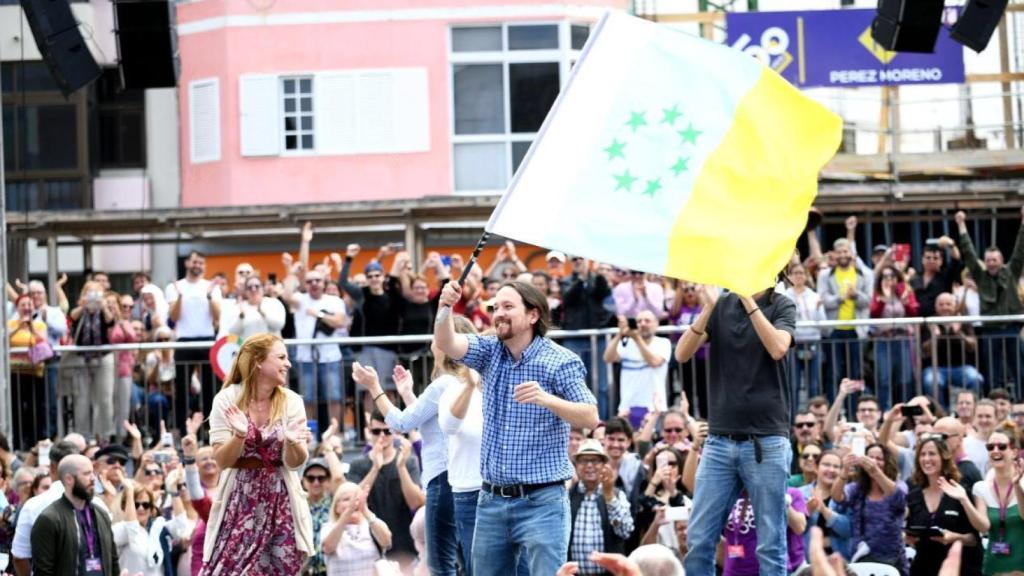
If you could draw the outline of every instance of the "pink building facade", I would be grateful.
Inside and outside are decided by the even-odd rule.
[[[399,199],[501,192],[529,146],[559,89],[563,86],[593,24],[606,9],[628,9],[628,0],[583,0],[570,4],[522,0],[497,2],[453,0],[202,0],[177,5],[182,74],[180,80],[182,207]]]

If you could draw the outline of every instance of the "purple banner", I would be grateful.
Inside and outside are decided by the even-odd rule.
[[[760,59],[797,87],[839,87],[914,84],[961,83],[964,79],[963,47],[949,38],[945,30],[941,31],[932,54],[889,52],[877,45],[871,37],[870,26],[876,12],[873,8],[818,11],[728,13],[726,19],[729,45]],[[956,21],[956,8],[947,8],[944,18],[945,26]]]

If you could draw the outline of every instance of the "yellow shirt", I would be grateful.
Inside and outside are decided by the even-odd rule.
[[[835,270],[835,278],[838,286],[839,294],[842,299],[838,312],[837,320],[852,320],[856,318],[856,299],[846,299],[846,293],[849,286],[856,287],[857,279],[856,268],[852,265],[844,269],[837,267]],[[838,329],[850,329],[853,327],[847,326],[843,326]]]
[[[8,321],[8,331],[10,335],[9,346],[13,348],[30,348],[39,342],[38,338],[28,329],[21,325],[21,319],[13,318]],[[33,367],[26,352],[25,353],[11,354],[11,367],[12,371],[23,373],[33,373],[38,376],[42,375],[44,368],[43,363]],[[32,330],[41,334],[47,334],[47,327],[45,323],[35,319],[32,323]]]

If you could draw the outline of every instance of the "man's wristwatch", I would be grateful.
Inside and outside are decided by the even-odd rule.
[[[319,311],[318,313],[317,311],[316,317],[321,320],[325,318],[326,316],[325,312],[321,311]]]

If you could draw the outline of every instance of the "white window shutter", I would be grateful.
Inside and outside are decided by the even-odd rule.
[[[192,163],[216,162],[221,159],[220,112],[219,91],[219,80],[215,78],[208,78],[189,82],[189,118],[190,140],[190,158]]]
[[[430,150],[430,119],[427,68],[422,68],[396,69],[394,74],[395,102],[395,121],[399,129],[395,131],[394,152],[425,152]]]
[[[280,153],[281,146],[280,125],[280,111],[281,103],[279,95],[278,79],[277,75],[242,75],[239,79],[240,145],[242,156],[274,156]]]
[[[352,154],[358,152],[358,137],[356,127],[356,77],[350,72],[325,72],[316,75],[314,82],[315,135],[317,153],[324,155]]]

